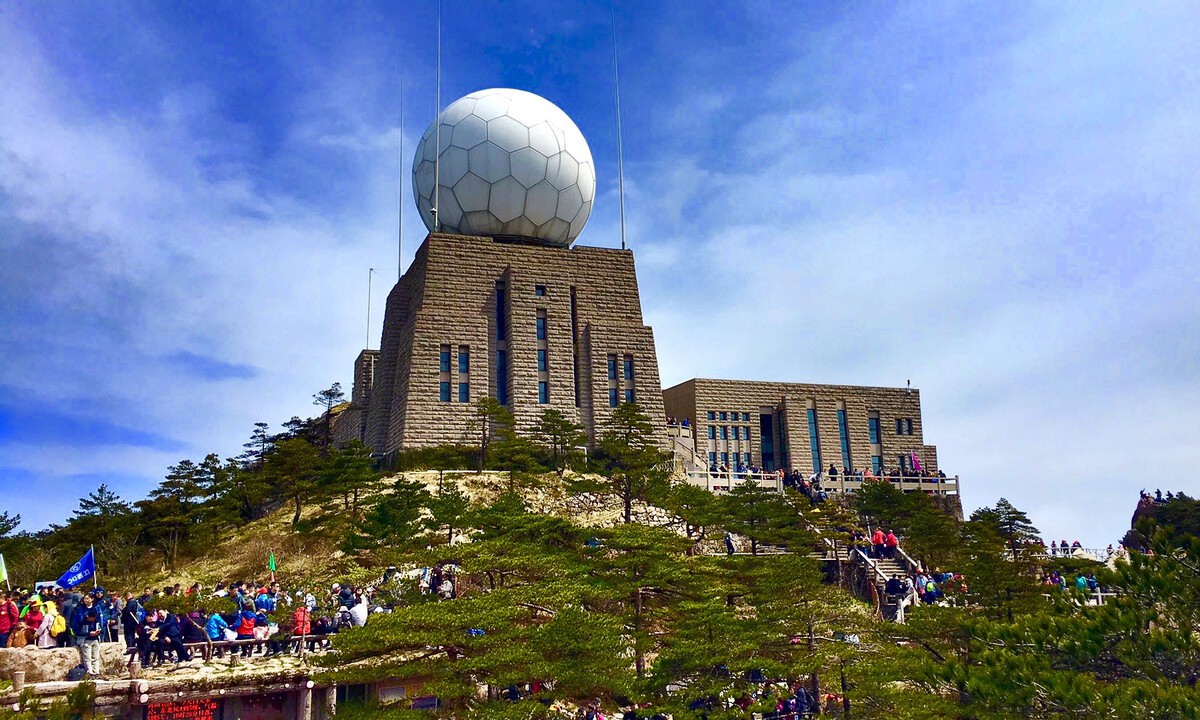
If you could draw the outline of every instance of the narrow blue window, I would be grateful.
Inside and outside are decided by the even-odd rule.
[[[537,318],[536,331],[536,338],[539,340],[545,340],[547,336],[547,320],[545,316],[540,316]]]
[[[616,408],[619,404],[619,396],[618,389],[614,387],[615,388],[609,388],[609,406]]]
[[[845,409],[839,409],[837,413],[839,429],[839,434],[843,464],[843,468],[847,470],[852,469],[849,436]]]
[[[882,457],[877,455],[873,455],[871,459],[873,472],[877,475],[881,474],[883,470]]]
[[[709,425],[708,428],[708,439],[716,439],[716,427]]]
[[[627,388],[625,391],[625,403],[635,403],[635,392],[633,388]]]
[[[716,413],[713,411],[708,411],[707,414],[707,419],[711,421],[716,419]]]
[[[537,368],[539,372],[547,372],[547,349],[537,349]]]
[[[727,413],[725,412],[720,412],[719,416],[720,420],[724,421],[727,420]]]
[[[496,287],[496,339],[502,341],[507,339],[507,327],[505,307],[506,303],[506,288],[503,282],[497,282]]]
[[[729,462],[729,452],[722,452],[721,454],[722,464],[728,466]]]
[[[624,379],[631,382],[634,378],[634,365],[632,356],[624,356],[623,371]]]
[[[751,454],[747,452],[743,454],[743,461],[745,466],[749,467],[751,464]]]
[[[710,467],[716,465],[716,452],[709,452],[709,459]]]
[[[469,350],[465,347],[460,347],[458,357],[458,372],[463,374],[470,373],[470,357]]]
[[[506,350],[497,350],[497,401],[502,405],[508,406],[507,367],[507,354]]]
[[[549,401],[548,381],[539,381],[538,386],[538,395],[540,404],[547,404]]]
[[[722,426],[721,431],[721,439],[728,440],[729,438],[729,426]]]
[[[446,381],[442,381],[440,384],[440,402],[450,402],[451,398],[450,382]]]
[[[449,372],[451,364],[451,355],[449,346],[442,346],[439,358],[439,363],[440,372]]]
[[[615,355],[608,355],[608,380],[617,380],[617,359]]]
[[[542,285],[536,285],[535,288],[535,296],[541,297],[546,295],[546,286]]]
[[[817,423],[817,414],[815,408],[810,408],[807,412],[808,425],[810,440],[810,448],[813,461],[814,472],[821,472],[823,467],[820,450],[819,441],[819,435]]]
[[[460,382],[458,385],[458,402],[463,403],[469,402],[469,382]]]
[[[869,442],[872,444],[880,444],[880,419],[876,416],[871,416],[869,419]]]

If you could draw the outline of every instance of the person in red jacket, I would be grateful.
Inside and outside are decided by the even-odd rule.
[[[9,593],[4,591],[0,591],[0,648],[7,647],[10,633],[16,628],[20,620],[20,616],[17,606],[9,597]]]
[[[897,536],[890,529],[885,537],[885,541],[887,556],[887,558],[894,559],[899,543]]]
[[[872,544],[874,547],[874,551],[875,557],[880,558],[884,557],[885,547],[885,535],[881,528],[877,528],[872,537]]]

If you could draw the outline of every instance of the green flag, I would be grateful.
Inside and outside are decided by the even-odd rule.
[[[276,570],[276,560],[272,549],[269,555],[268,568],[270,572],[274,573]]]
[[[4,559],[2,554],[0,554],[0,580],[8,584],[8,575]]]

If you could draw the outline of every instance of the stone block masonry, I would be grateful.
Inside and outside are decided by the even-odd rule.
[[[583,425],[593,444],[617,402],[633,399],[656,424],[665,416],[652,329],[643,324],[632,251],[586,247],[565,248],[489,238],[433,233],[426,238],[409,269],[389,294],[373,386],[366,401],[365,442],[380,453],[447,443],[474,443],[472,403],[487,395],[502,400],[514,414],[518,431],[529,433],[543,410],[553,408]],[[659,443],[666,445],[665,428]]]

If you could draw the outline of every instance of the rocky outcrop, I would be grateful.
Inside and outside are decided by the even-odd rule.
[[[25,671],[25,683],[33,683],[66,680],[68,672],[74,667],[80,664],[81,659],[79,651],[75,647],[43,649],[32,646],[21,648],[0,648],[0,679],[12,679],[14,671]],[[125,648],[122,643],[106,643],[100,648],[104,676],[118,676],[126,673],[126,663]]]

